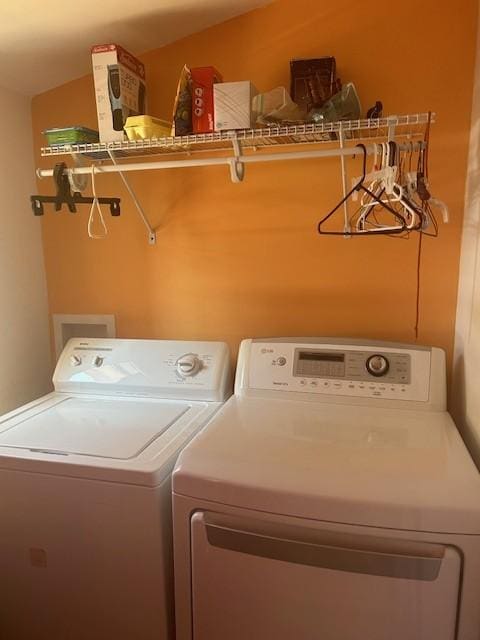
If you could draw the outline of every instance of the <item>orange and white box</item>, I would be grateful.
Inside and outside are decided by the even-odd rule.
[[[192,121],[194,133],[206,133],[213,132],[215,127],[214,114],[214,85],[222,82],[222,75],[213,67],[199,67],[191,69],[192,85]]]

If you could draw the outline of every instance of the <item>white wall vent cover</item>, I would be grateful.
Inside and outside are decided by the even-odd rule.
[[[53,324],[55,347],[56,359],[58,360],[63,348],[70,338],[74,337],[87,338],[116,338],[115,319],[114,315],[95,315],[73,314],[53,314]]]

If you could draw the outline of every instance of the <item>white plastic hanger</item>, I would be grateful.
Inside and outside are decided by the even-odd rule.
[[[390,164],[391,154],[391,149],[389,143],[381,143],[382,156],[381,169],[367,174],[366,179],[372,180],[369,189],[382,202],[391,206],[396,202],[401,201],[402,195],[402,190],[396,182],[396,178],[398,173],[398,167]],[[361,201],[361,212],[357,220],[356,227],[357,232],[361,233],[390,232],[398,232],[407,227],[407,224],[384,225],[378,222],[373,223],[366,220],[374,207],[378,205],[378,201],[372,201],[368,199],[368,194],[364,194]],[[388,197],[384,199],[380,197],[385,192]]]
[[[388,197],[380,200],[391,205],[398,202],[403,209],[398,213],[405,221],[405,230],[411,230],[420,226],[422,222],[423,218],[420,211],[415,207],[414,203],[405,196],[405,188],[397,182],[398,170],[398,166],[390,165],[391,149],[389,143],[382,143],[382,170],[378,174],[378,178],[381,182],[378,186],[373,183],[370,188],[379,198],[382,193],[386,193]],[[357,229],[361,231],[376,230],[399,230],[399,225],[387,226],[377,223],[367,229],[365,224],[369,213],[376,204],[375,202],[368,202],[365,196],[362,200],[362,212],[359,217],[357,223]],[[374,172],[371,176],[376,177]]]
[[[107,238],[108,232],[103,215],[101,210],[100,205],[96,191],[95,180],[95,165],[92,163],[91,170],[92,192],[93,196],[93,200],[90,211],[89,216],[87,228],[88,236],[93,239],[102,239]],[[99,220],[103,231],[101,234],[95,234],[93,231],[94,218],[95,210],[97,211]]]

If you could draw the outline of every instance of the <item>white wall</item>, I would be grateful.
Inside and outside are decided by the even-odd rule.
[[[41,238],[40,219],[33,217],[28,197],[36,191],[34,168],[30,99],[0,87],[0,118],[2,122],[2,134],[0,140],[0,414],[5,412],[50,390],[51,366],[48,321],[47,297]]]
[[[451,398],[452,413],[480,469],[480,29],[477,41],[477,57],[472,112],[472,121],[468,170],[466,188],[466,203],[462,243],[456,327],[453,380]]]

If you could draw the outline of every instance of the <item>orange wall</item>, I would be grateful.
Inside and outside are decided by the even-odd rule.
[[[108,220],[109,237],[101,242],[87,239],[87,206],[78,215],[46,213],[42,224],[51,313],[115,313],[120,337],[198,338],[227,340],[234,351],[242,337],[274,335],[341,335],[413,341],[417,238],[406,241],[385,238],[343,239],[317,236],[315,223],[340,197],[338,159],[249,166],[244,184],[232,185],[226,168],[202,168],[128,174],[152,222],[160,227],[156,247],[148,246],[144,230],[117,176],[100,176],[97,181],[101,193],[122,196],[122,217]],[[430,182],[436,195],[449,203],[452,220],[437,240],[425,239],[422,279],[420,342],[442,346],[450,352],[452,344],[476,34],[476,1],[405,0],[390,10],[351,0],[316,2],[309,0],[279,0],[271,5],[141,56],[147,68],[150,113],[169,118],[179,71],[184,63],[194,66],[213,64],[222,71],[226,80],[251,79],[261,91],[289,82],[289,58],[335,55],[342,80],[354,80],[365,108],[381,98],[387,114],[435,110],[438,122],[433,126],[430,159]],[[97,125],[92,80],[90,75],[43,94],[33,99],[33,120],[37,150],[43,142],[40,132],[46,127],[76,124]],[[39,183],[45,193],[53,189],[49,180]],[[37,159],[40,166],[51,166],[53,162]]]

